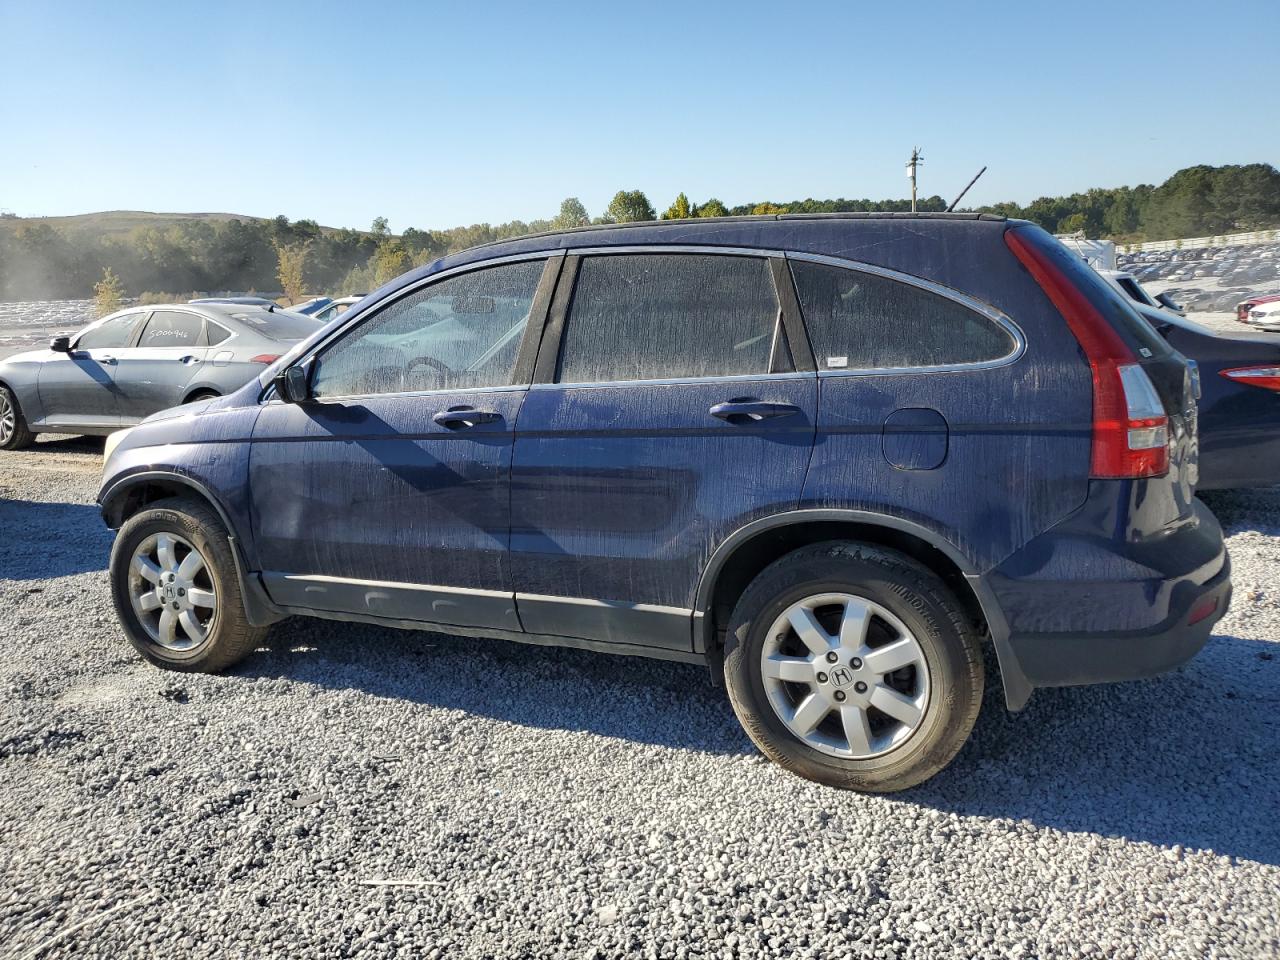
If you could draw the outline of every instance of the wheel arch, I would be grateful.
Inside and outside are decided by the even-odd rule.
[[[1008,707],[1016,711],[1024,706],[1031,691],[1007,643],[1008,631],[1004,616],[979,572],[955,545],[922,524],[903,518],[852,509],[803,509],[761,518],[738,529],[715,550],[703,571],[694,598],[694,650],[705,655],[714,672],[722,657],[723,637],[734,605],[752,579],[774,560],[800,547],[831,540],[855,540],[895,549],[920,562],[940,577],[961,603],[980,632],[989,635],[999,661]]]
[[[131,517],[151,503],[176,496],[190,496],[213,508],[226,529],[248,620],[255,626],[266,626],[284,618],[285,614],[271,600],[257,575],[249,572],[243,554],[236,527],[228,512],[213,493],[202,483],[184,475],[162,471],[148,471],[127,476],[115,482],[99,498],[103,519],[111,529],[118,529]]]
[[[181,404],[185,404],[193,402],[201,395],[207,395],[207,399],[215,399],[224,395],[221,391],[213,387],[206,385],[199,385],[188,389],[185,393]]]
[[[99,498],[103,519],[111,529],[117,529],[132,516],[152,502],[179,495],[193,495],[215,510],[233,541],[238,539],[236,528],[225,508],[206,486],[198,481],[181,474],[163,471],[147,471],[128,475],[113,483]]]

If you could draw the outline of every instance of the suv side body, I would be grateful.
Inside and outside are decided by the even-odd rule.
[[[100,501],[113,528],[154,501],[179,494],[206,499],[228,531],[248,621],[259,625],[297,613],[720,664],[735,607],[753,582],[784,554],[839,540],[895,551],[936,576],[996,648],[1009,707],[1019,710],[1035,687],[1147,676],[1179,664],[1200,649],[1230,598],[1229,567],[1217,522],[1194,497],[1195,411],[1180,390],[1181,363],[1155,342],[1130,341],[1170,413],[1169,468],[1158,476],[1123,479],[1091,477],[1094,380],[1079,341],[1038,279],[1011,252],[1007,231],[1054,245],[1037,227],[984,216],[833,215],[737,218],[595,228],[504,241],[448,257],[378,290],[237,394],[153,418],[120,439],[108,459]],[[404,366],[383,356],[390,345],[402,351],[426,317],[465,338],[493,326],[493,345],[448,374],[434,369],[455,341]],[[272,377],[288,367],[303,367],[312,396],[286,403]],[[849,339],[847,313],[875,303],[880,325]],[[1129,310],[1099,281],[1086,294],[1103,312]],[[506,334],[504,312],[528,314]]]

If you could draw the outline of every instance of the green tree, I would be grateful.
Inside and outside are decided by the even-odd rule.
[[[787,213],[789,208],[769,202],[763,202],[754,206],[750,212],[754,215],[773,215]]]
[[[623,223],[628,222],[651,221],[656,219],[656,212],[643,192],[639,190],[631,191],[619,191],[612,199],[606,210],[607,222]]]
[[[379,244],[372,261],[373,275],[373,286],[377,287],[388,282],[406,271],[411,263],[411,258],[402,240],[389,237]]]
[[[696,217],[721,217],[729,215],[729,210],[719,199],[711,198],[696,208]]]
[[[288,244],[276,241],[277,269],[276,275],[290,304],[295,303],[302,299],[305,293],[304,275],[310,245],[310,241]]]
[[[390,236],[390,232],[387,218],[379,216],[374,219],[371,226],[371,232],[375,237],[382,238]]]
[[[103,269],[102,278],[94,285],[95,312],[98,317],[103,317],[113,313],[121,307],[123,303],[125,291],[119,279],[109,266]]]
[[[577,197],[569,197],[562,201],[559,212],[551,222],[551,228],[557,230],[570,229],[587,225],[590,221],[587,210]]]
[[[1057,227],[1056,232],[1060,234],[1067,234],[1084,233],[1088,235],[1086,228],[1086,216],[1082,213],[1078,212],[1066,217],[1060,222]]]
[[[662,219],[666,220],[675,219],[685,219],[697,216],[697,210],[696,206],[691,205],[686,195],[681,191],[673,203],[662,215]]]

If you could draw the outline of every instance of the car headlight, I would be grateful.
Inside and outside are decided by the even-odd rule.
[[[132,428],[127,428],[112,433],[107,436],[105,441],[103,462],[105,467],[114,452],[126,436],[131,432]]]

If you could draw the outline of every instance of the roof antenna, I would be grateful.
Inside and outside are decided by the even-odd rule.
[[[971,180],[951,204],[947,207],[946,212],[952,212],[962,198],[983,174],[988,167],[984,165],[981,169]]]

